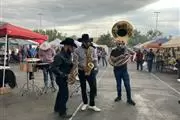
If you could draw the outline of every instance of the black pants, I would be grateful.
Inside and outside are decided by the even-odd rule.
[[[161,61],[156,61],[156,71],[160,71],[161,63]]]
[[[148,67],[148,71],[151,72],[152,70],[153,61],[152,60],[148,60],[150,61],[147,61]]]
[[[137,70],[139,70],[139,65],[142,71],[143,69],[143,61],[137,61]]]
[[[102,57],[102,60],[103,66],[107,66],[107,61],[105,57]]]
[[[90,76],[85,76],[85,72],[81,70],[79,70],[79,76],[81,88],[83,102],[84,104],[88,104],[88,100],[86,88],[86,79],[90,87],[90,103],[89,101],[90,106],[94,106],[95,104],[95,100],[94,102],[96,91],[96,89],[94,75],[94,71],[91,72]]]
[[[34,72],[29,72],[29,80],[35,79],[34,78]]]
[[[178,79],[180,79],[180,69],[179,67],[177,72],[178,76]]]
[[[56,77],[56,82],[59,88],[59,90],[57,94],[56,103],[55,101],[54,111],[57,112],[58,112],[62,115],[66,113],[66,108],[67,110],[66,106],[66,102],[67,104],[69,94],[68,87],[67,79],[66,78]]]
[[[97,75],[99,70],[95,70],[94,73],[94,77],[93,81],[94,79],[95,91],[95,96],[97,96]]]
[[[98,58],[98,64],[100,61],[101,57],[99,55]]]

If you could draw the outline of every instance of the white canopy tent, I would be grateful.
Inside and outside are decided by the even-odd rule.
[[[81,46],[82,43],[76,40],[75,39],[75,43],[78,47]]]
[[[57,38],[56,39],[48,43],[52,46],[59,46],[61,41],[63,41]]]

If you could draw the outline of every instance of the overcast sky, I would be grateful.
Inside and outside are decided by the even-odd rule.
[[[180,0],[128,0],[68,0],[33,0],[29,1],[25,0],[1,0],[1,9],[0,18],[3,18],[3,21],[7,21],[13,24],[23,26],[27,28],[34,29],[38,29],[40,26],[40,17],[37,13],[42,13],[42,28],[56,28],[61,32],[66,33],[69,35],[75,35],[79,36],[83,33],[88,33],[92,36],[96,36],[110,31],[114,23],[120,20],[129,20],[133,24],[135,28],[144,32],[151,29],[155,29],[155,14],[152,12],[158,11],[160,12],[159,16],[158,29],[162,31],[166,35],[180,35]]]

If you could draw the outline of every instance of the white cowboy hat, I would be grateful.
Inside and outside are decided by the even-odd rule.
[[[45,42],[41,44],[39,48],[42,50],[47,50],[51,48],[50,44],[47,42]]]

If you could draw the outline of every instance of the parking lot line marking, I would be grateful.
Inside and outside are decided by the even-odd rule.
[[[162,80],[157,76],[155,74],[151,73],[151,75],[161,82],[169,88],[180,95],[180,92],[178,91],[167,83]]]

